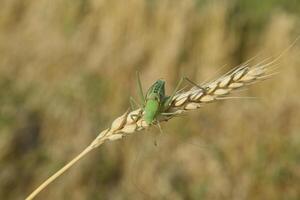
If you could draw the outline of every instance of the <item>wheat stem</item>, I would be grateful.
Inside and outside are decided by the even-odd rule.
[[[25,200],[31,200],[45,188],[51,183],[55,180],[65,172],[71,167],[78,161],[82,158],[93,149],[93,148],[89,146],[85,149],[78,155],[63,167],[61,169],[51,176],[45,181],[29,195]]]

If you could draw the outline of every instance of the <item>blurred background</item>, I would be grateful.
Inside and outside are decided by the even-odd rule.
[[[43,0],[35,1],[1,0],[0,15],[0,199],[22,199],[47,178],[86,147],[100,131],[108,127],[113,120],[128,108],[130,95],[136,97],[135,71],[140,70],[145,90],[159,77],[167,80],[167,93],[171,92],[179,78],[184,75],[199,83],[224,72],[256,55],[255,63],[269,57],[275,58],[292,44],[300,33],[300,0],[247,0],[243,1],[173,0]],[[164,134],[160,135],[158,129],[154,128],[105,145],[91,153],[39,195],[37,199],[51,200],[55,199],[90,200],[163,199],[186,200],[211,199],[276,199],[295,200],[300,198],[300,53],[299,41],[279,59],[280,74],[267,81],[256,84],[236,96],[249,96],[260,97],[255,100],[229,100],[210,104],[181,118],[174,119],[163,125]],[[157,140],[158,146],[153,145]]]

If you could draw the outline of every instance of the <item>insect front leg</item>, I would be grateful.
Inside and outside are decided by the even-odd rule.
[[[134,122],[138,121],[142,116],[143,110],[142,108],[138,114],[131,114],[130,117]]]
[[[136,122],[136,121],[142,116],[138,114],[134,114],[130,116],[132,120]]]

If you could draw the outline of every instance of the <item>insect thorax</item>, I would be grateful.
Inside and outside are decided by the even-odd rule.
[[[165,94],[165,81],[161,80],[157,80],[149,89],[146,95],[146,100],[152,99],[155,100],[159,101],[159,102],[164,98]]]

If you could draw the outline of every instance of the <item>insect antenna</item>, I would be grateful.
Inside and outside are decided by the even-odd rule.
[[[199,85],[188,78],[186,77],[184,77],[184,81],[185,80],[188,82],[192,85],[200,89],[205,90],[205,88]]]
[[[132,110],[134,110],[138,108],[141,108],[141,105],[132,97],[130,97],[130,105]]]
[[[143,91],[141,82],[139,73],[140,72],[136,71],[136,75],[138,88],[138,93],[140,98],[143,103],[144,105],[146,100],[143,92]]]

